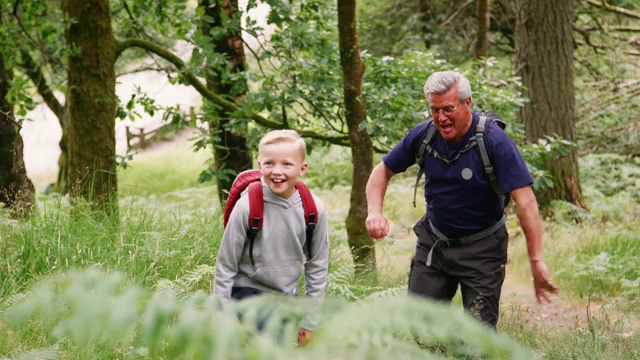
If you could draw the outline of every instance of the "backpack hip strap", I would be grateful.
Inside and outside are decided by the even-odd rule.
[[[471,243],[482,239],[494,233],[504,225],[506,221],[506,216],[503,215],[501,219],[493,225],[470,235],[457,238],[449,238],[440,231],[429,221],[429,223],[432,233],[436,236],[436,241],[428,253],[426,264],[427,267],[431,266],[433,252],[437,245],[441,243],[446,243],[448,247],[454,246],[458,246]]]

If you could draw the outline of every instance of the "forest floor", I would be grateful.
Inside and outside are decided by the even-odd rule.
[[[507,327],[514,326],[523,326],[534,331],[544,329],[544,333],[561,335],[570,333],[574,331],[588,331],[590,322],[599,325],[602,330],[613,336],[624,338],[632,336],[636,331],[640,330],[640,319],[618,308],[612,303],[601,303],[592,299],[586,299],[576,300],[564,294],[561,287],[558,295],[550,295],[550,303],[542,304],[537,303],[532,282],[529,273],[525,276],[508,263],[506,276],[501,295],[501,316],[499,326]],[[391,272],[406,273],[415,245],[415,238],[412,234],[397,232],[391,235],[395,238],[395,248],[399,251],[390,259],[380,260],[391,264]],[[514,261],[511,254],[514,249],[510,249],[510,261]]]
[[[590,322],[597,321],[611,333],[624,338],[631,337],[640,327],[640,320],[618,309],[613,305],[607,305],[585,299],[578,301],[574,301],[563,296],[561,288],[558,296],[551,296],[551,302],[546,304],[538,304],[535,297],[533,285],[515,274],[508,272],[502,290],[501,306],[503,313],[500,322],[518,322],[530,328],[545,328],[546,333],[565,333],[573,331],[588,331]]]
[[[537,329],[544,328],[546,333],[565,333],[589,329],[589,320],[595,320],[609,327],[610,332],[623,338],[629,337],[640,329],[640,320],[623,312],[611,305],[606,305],[585,299],[579,301],[573,300],[563,294],[561,288],[558,296],[551,296],[551,302],[547,304],[537,304],[535,296],[533,286],[526,278],[509,270],[507,265],[507,275],[503,286],[501,301],[502,316],[500,320],[501,324],[519,324],[531,329]],[[185,128],[178,132],[171,140],[154,142],[145,148],[137,150],[138,155],[150,154],[164,150],[178,143],[189,141],[197,134],[198,129],[192,128]],[[403,233],[398,240],[401,244],[400,254],[396,254],[392,262],[393,271],[405,272],[409,262],[415,239],[412,235]]]
[[[571,299],[563,294],[561,288],[558,295],[552,295],[550,304],[537,304],[532,283],[522,276],[510,270],[508,265],[507,274],[503,287],[501,301],[502,317],[500,321],[504,323],[517,323],[531,329],[544,329],[547,334],[557,334],[588,330],[590,321],[598,321],[612,333],[623,338],[629,337],[640,329],[640,320],[623,312],[611,305],[603,304],[585,299],[577,301]],[[154,142],[146,148],[139,150],[140,154],[151,153],[164,150],[176,143],[187,141],[195,136],[198,130],[193,128],[185,128],[176,134],[171,140]],[[415,240],[412,235],[404,234],[402,238],[404,252],[413,248]],[[409,262],[410,255],[404,254],[401,258]],[[402,266],[403,260],[397,259],[396,266]]]

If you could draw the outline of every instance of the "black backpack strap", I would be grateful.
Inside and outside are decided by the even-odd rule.
[[[262,183],[259,181],[249,183],[248,189],[249,203],[250,208],[249,217],[249,226],[247,232],[247,236],[249,240],[249,255],[251,264],[255,266],[255,263],[253,255],[254,242],[262,226],[264,215],[264,204],[262,188]]]
[[[437,130],[434,124],[430,123],[427,127],[425,132],[421,139],[420,144],[416,153],[415,159],[415,163],[419,166],[419,168],[414,187],[413,203],[414,209],[416,206],[416,199],[417,189],[421,178],[424,173],[424,169],[423,160],[424,156],[427,152],[430,147],[430,143],[433,139]]]
[[[484,168],[485,173],[489,180],[492,187],[497,194],[501,201],[501,203],[506,205],[505,200],[505,196],[501,191],[499,182],[495,172],[489,147],[488,141],[485,137],[488,128],[487,121],[490,120],[484,110],[479,116],[479,120],[476,129],[475,137],[477,144],[477,149]]]
[[[312,257],[312,246],[311,248],[313,234],[315,229],[316,223],[316,214],[314,213],[309,215],[309,221],[307,224],[305,232],[306,241],[307,247],[307,252],[309,261]]]
[[[313,235],[318,219],[318,213],[316,205],[311,192],[305,184],[301,181],[297,179],[295,186],[298,190],[300,194],[304,210],[304,214],[306,226],[305,234],[308,260],[312,259],[312,241]]]

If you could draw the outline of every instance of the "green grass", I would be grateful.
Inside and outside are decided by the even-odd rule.
[[[518,309],[502,309],[511,316],[504,317],[500,324],[500,329],[522,345],[535,350],[538,355],[545,359],[575,359],[586,360],[615,359],[640,359],[640,352],[637,347],[640,342],[640,336],[638,332],[631,334],[623,332],[622,320],[615,321],[601,313],[594,314],[589,318],[585,327],[561,332],[545,324],[537,325],[532,325],[525,320]]]
[[[148,153],[144,152],[134,156],[132,160],[127,163],[127,168],[119,169],[118,176],[119,194],[124,195],[138,195],[142,196],[159,195],[191,188],[198,188],[206,186],[197,182],[200,172],[204,170],[207,162],[212,157],[211,152],[203,150],[194,153],[191,142],[185,141],[172,146],[165,147],[160,150]],[[215,197],[215,192],[211,195]]]
[[[581,173],[582,189],[590,208],[588,212],[566,203],[555,203],[553,207],[554,218],[545,220],[544,241],[545,256],[554,280],[559,286],[565,300],[585,303],[594,302],[604,305],[602,313],[589,313],[587,327],[576,326],[570,331],[560,333],[544,328],[531,328],[516,319],[500,325],[503,330],[522,343],[536,349],[548,359],[640,359],[640,333],[622,329],[623,322],[634,324],[640,311],[638,306],[640,273],[640,264],[637,260],[640,253],[640,210],[638,177],[628,175],[638,173],[640,167],[638,163],[616,155],[599,155],[589,155],[581,159]],[[525,241],[520,230],[512,222],[510,230],[512,234],[509,268],[523,278],[530,278]],[[590,312],[597,308],[594,304],[588,306]],[[615,314],[618,320],[612,320],[611,313]],[[575,223],[576,218],[580,218],[580,223]],[[639,327],[632,325],[632,329]]]
[[[160,279],[178,276],[200,264],[214,265],[215,254],[222,232],[218,213],[211,200],[212,187],[203,187],[198,189],[192,189],[181,194],[171,193],[153,200],[130,197],[121,200],[120,222],[87,211],[72,217],[63,200],[58,198],[43,204],[40,215],[19,226],[9,222],[2,222],[0,226],[5,234],[5,243],[0,260],[4,268],[0,273],[1,294],[6,295],[23,290],[33,279],[64,269],[95,267],[107,271],[116,270],[127,274],[132,280],[151,285]],[[194,202],[199,202],[198,208],[191,208]]]
[[[67,198],[55,194],[48,196],[38,195],[38,215],[21,224],[5,218],[0,224],[5,246],[0,249],[0,263],[3,269],[0,273],[1,297],[23,290],[40,277],[62,270],[91,267],[111,271],[115,270],[125,273],[133,281],[151,285],[164,278],[175,279],[202,264],[215,265],[215,256],[222,232],[215,187],[210,184],[199,184],[196,180],[208,155],[203,152],[193,153],[189,142],[185,141],[151,153],[138,154],[126,169],[121,169],[119,173],[120,197],[120,219],[109,218],[86,210],[70,215]]]
[[[566,203],[559,202],[553,205],[554,219],[545,221],[545,257],[554,274],[554,278],[568,298],[579,299],[589,297],[608,302],[622,303],[625,309],[637,314],[638,283],[640,279],[640,264],[637,260],[640,253],[640,202],[638,196],[640,185],[637,177],[626,175],[640,173],[640,164],[626,161],[619,156],[605,155],[590,155],[581,160],[581,176],[583,192],[591,208],[589,212]],[[527,274],[526,248],[521,233],[516,230],[514,254],[516,269],[521,274]],[[576,218],[582,219],[579,224],[574,223]],[[612,158],[617,160],[612,166]]]
[[[247,325],[239,324],[209,302],[217,249],[223,232],[214,185],[195,182],[209,155],[205,152],[193,153],[188,141],[158,151],[137,155],[126,169],[119,170],[120,210],[118,219],[105,218],[88,210],[70,215],[67,197],[38,196],[38,214],[23,222],[1,218],[0,285],[0,356],[18,359],[38,358],[95,359],[134,358],[202,358],[216,348],[222,358],[233,358],[233,351],[248,359],[263,353],[264,358],[386,358],[403,354],[408,358],[518,358],[531,356],[521,347],[527,347],[547,359],[639,358],[640,335],[621,336],[615,325],[602,317],[592,317],[588,328],[550,335],[546,329],[532,327],[516,315],[499,325],[512,340],[489,336],[468,345],[465,339],[473,334],[450,326],[451,321],[467,324],[459,305],[441,308],[396,298],[405,293],[409,260],[416,244],[410,227],[423,215],[424,199],[419,188],[417,209],[412,206],[414,172],[394,177],[385,200],[385,213],[392,222],[389,238],[376,243],[378,278],[355,277],[344,224],[349,202],[349,152],[333,149],[316,149],[309,158],[310,168],[304,179],[323,200],[328,210],[331,236],[330,273],[327,296],[343,302],[328,302],[325,317],[326,330],[318,332],[315,346],[299,350],[259,336]],[[565,204],[555,204],[555,218],[545,222],[545,255],[556,282],[561,286],[564,295],[578,300],[582,297],[615,304],[620,311],[636,314],[638,293],[640,238],[638,189],[624,176],[635,173],[636,168],[614,157],[588,158],[580,178],[592,212],[586,213]],[[509,271],[529,277],[525,241],[513,215],[508,223],[511,236]],[[304,304],[293,304],[282,314],[296,318]],[[212,324],[224,325],[228,332],[218,332]],[[155,319],[157,327],[145,328],[145,322]],[[577,215],[584,220],[578,225],[572,221]],[[625,165],[618,171],[615,164]]]

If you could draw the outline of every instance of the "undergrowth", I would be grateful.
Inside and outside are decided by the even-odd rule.
[[[414,178],[411,172],[393,178],[385,203],[385,213],[393,224],[388,239],[376,243],[378,276],[356,276],[348,246],[344,221],[349,207],[349,183],[344,181],[349,168],[341,165],[348,155],[323,151],[320,147],[310,157],[310,170],[304,180],[312,185],[328,209],[331,239],[330,272],[327,287],[327,300],[321,305],[311,303],[302,296],[292,299],[266,297],[225,307],[210,295],[217,251],[222,232],[214,186],[206,184],[184,187],[198,176],[199,166],[184,164],[183,179],[162,175],[174,172],[172,162],[148,157],[160,169],[150,178],[123,170],[120,183],[128,189],[121,195],[119,218],[111,219],[87,212],[70,215],[67,197],[38,197],[38,213],[26,221],[0,219],[3,245],[0,249],[0,334],[0,355],[14,359],[211,358],[337,358],[361,359],[392,358],[523,358],[540,357],[556,359],[638,358],[638,333],[622,334],[618,324],[605,316],[590,316],[588,326],[557,334],[528,325],[516,315],[500,327],[512,340],[488,330],[467,317],[458,305],[444,306],[406,297],[408,263],[416,242],[410,227],[424,214],[424,198],[419,188],[416,209],[411,205]],[[638,160],[609,155],[593,155],[582,158],[581,186],[591,208],[587,211],[564,203],[554,203],[554,218],[545,220],[545,255],[553,275],[566,297],[608,304],[625,313],[636,313],[640,268],[635,261],[639,254]],[[511,236],[509,271],[529,275],[526,247],[515,217],[510,215],[508,225]],[[311,345],[304,348],[293,347],[296,320],[309,311],[322,311],[323,319]],[[257,332],[253,323],[259,315],[256,309],[269,312],[272,325],[265,333]],[[130,168],[145,169],[144,155]],[[166,183],[154,188],[155,184],[166,177]],[[333,160],[318,163],[316,157]]]

